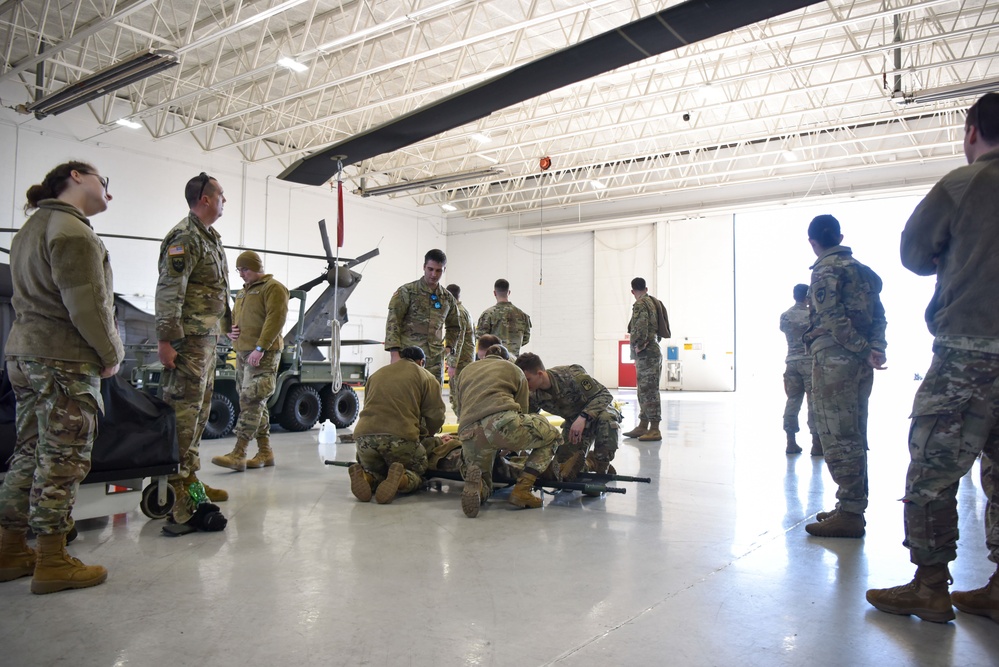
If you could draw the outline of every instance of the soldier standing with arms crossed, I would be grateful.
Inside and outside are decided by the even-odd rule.
[[[636,438],[641,441],[661,441],[660,423],[662,406],[659,389],[662,370],[662,354],[658,342],[658,310],[653,298],[649,295],[645,279],[637,276],[631,283],[631,292],[635,299],[628,327],[632,357],[635,361],[637,378],[637,395],[640,411],[639,417],[640,423],[632,430],[623,434],[626,438]]]
[[[168,233],[161,245],[156,300],[156,312],[159,358],[164,367],[161,385],[162,399],[173,407],[176,414],[180,464],[179,474],[170,477],[170,483],[177,495],[171,516],[174,522],[198,530],[223,530],[226,522],[216,506],[206,501],[218,502],[228,498],[228,493],[201,484],[196,474],[200,467],[199,449],[203,430],[209,416],[214,383],[218,335],[230,332],[231,318],[227,262],[220,235],[212,226],[222,215],[226,198],[219,182],[204,172],[188,181],[185,189],[185,198],[190,208],[189,214]]]
[[[73,526],[71,513],[79,485],[89,472],[99,410],[104,410],[99,379],[114,376],[125,354],[114,320],[112,274],[109,255],[87,218],[105,211],[111,199],[107,180],[90,164],[74,161],[60,165],[48,173],[43,182],[28,189],[25,212],[37,209],[13,238],[10,255],[15,317],[5,349],[7,371],[16,396],[17,445],[0,493],[0,582],[33,575],[31,592],[41,594],[100,585],[108,576],[103,566],[87,566],[66,553],[65,538]],[[26,545],[26,532],[29,525],[37,537],[37,554]]]
[[[910,462],[905,482],[904,509],[905,544],[916,567],[914,581],[898,587],[868,590],[866,599],[880,611],[915,616],[927,621],[946,622],[954,618],[952,604],[963,612],[983,616],[999,623],[999,569],[983,588],[950,593],[949,562],[956,559],[958,535],[957,493],[959,484],[981,453],[981,484],[986,495],[985,532],[989,560],[999,565],[999,328],[999,314],[993,305],[999,278],[999,94],[989,92],[968,110],[963,145],[968,165],[952,171],[936,184],[914,211],[902,232],[901,257],[903,266],[921,276],[937,275],[936,288],[926,312],[927,325],[934,338],[932,363],[915,396],[909,438]]]
[[[385,349],[390,352],[392,364],[399,360],[402,347],[417,346],[424,350],[426,357],[426,369],[442,383],[445,356],[461,353],[462,327],[455,299],[440,283],[446,264],[446,255],[440,249],[432,249],[425,254],[424,275],[421,279],[403,285],[396,290],[389,303],[385,338]]]
[[[266,403],[275,390],[276,376],[283,348],[282,330],[287,318],[289,294],[287,289],[270,274],[264,274],[261,257],[255,251],[244,251],[236,259],[236,267],[244,282],[244,287],[237,295],[233,309],[233,325],[228,337],[232,340],[237,358],[237,377],[239,382],[240,412],[235,431],[237,440],[233,451],[226,455],[213,457],[212,464],[238,471],[272,466],[276,463],[269,443],[270,417]],[[256,455],[247,461],[246,452],[249,442],[255,438],[259,449]]]

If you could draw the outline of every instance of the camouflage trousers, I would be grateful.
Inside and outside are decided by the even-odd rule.
[[[799,429],[799,415],[803,399],[807,398],[807,425],[810,433],[816,434],[812,389],[812,358],[787,362],[783,377],[784,381],[784,387],[787,400],[783,417],[783,430],[788,433],[797,433]]]
[[[436,341],[432,343],[429,337],[423,336],[409,337],[403,342],[402,347],[415,346],[419,347],[424,351],[425,357],[425,369],[438,379],[439,383],[443,384],[443,377],[445,365],[444,343],[443,340]]]
[[[180,463],[178,474],[170,477],[171,485],[188,484],[194,481],[200,466],[199,450],[202,434],[210,413],[211,400],[213,391],[216,360],[216,335],[202,336],[189,336],[172,344],[178,353],[175,363],[176,369],[164,369],[161,381],[161,398],[175,410]],[[187,493],[179,493],[173,509],[173,518],[180,523],[188,521],[196,508]]]
[[[868,505],[867,438],[868,404],[873,385],[873,370],[863,358],[838,346],[814,351],[812,374],[813,404],[816,430],[821,443],[827,468],[833,480],[838,486],[837,507],[850,513],[863,513]]]
[[[570,442],[569,432],[574,420],[565,420],[562,426],[561,433],[564,443],[556,450],[555,459],[558,464],[566,463],[576,452],[582,452],[583,459],[592,445],[593,455],[597,461],[610,463],[613,459],[618,448],[621,416],[615,409],[609,409],[600,413],[597,419],[588,422],[582,434],[580,442],[576,444]]]
[[[537,414],[523,414],[511,410],[490,415],[461,429],[459,436],[462,442],[462,462],[461,471],[463,478],[468,465],[475,464],[481,469],[484,494],[489,496],[493,489],[492,473],[497,451],[502,450],[519,451],[528,450],[532,451],[525,462],[525,472],[537,475],[546,470],[553,459],[556,451],[563,443],[562,435],[547,419]]]
[[[67,534],[73,526],[71,513],[80,483],[90,471],[92,446],[97,432],[97,413],[104,408],[100,393],[99,369],[96,365],[23,358],[8,358],[6,369],[17,400],[16,419],[17,441],[7,474],[0,489],[0,527],[21,531],[30,526],[37,535]]]
[[[990,560],[999,564],[999,355],[936,346],[930,368],[915,395],[909,435],[910,464],[907,472],[904,502],[905,544],[910,550],[910,560],[917,565],[944,564],[955,559],[958,539],[957,493],[960,479],[971,469],[977,457],[981,454],[981,482],[988,501],[985,516],[985,535]]]
[[[259,364],[255,367],[246,362],[245,357],[248,353],[237,353],[237,377],[239,385],[239,402],[240,412],[234,432],[239,439],[250,441],[255,438],[270,436],[270,415],[266,405],[267,401],[275,391],[276,377],[281,354],[280,350],[264,351]]]
[[[404,480],[400,483],[399,491],[405,493],[418,489],[422,481],[422,477],[428,468],[427,452],[423,444],[387,434],[357,436],[356,441],[357,460],[361,465],[375,480],[375,485],[381,483],[386,477],[389,465],[400,462],[406,470]]]
[[[643,421],[660,421],[662,409],[660,389],[660,384],[662,373],[662,354],[658,343],[652,342],[644,350],[633,354],[636,366],[637,384],[637,397],[640,409],[639,418]]]

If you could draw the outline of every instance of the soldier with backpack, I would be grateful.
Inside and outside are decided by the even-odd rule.
[[[662,372],[662,353],[658,343],[661,338],[670,336],[668,320],[664,307],[660,301],[648,293],[645,278],[637,277],[631,281],[631,292],[635,298],[629,327],[631,355],[636,364],[638,401],[640,410],[639,423],[635,428],[623,434],[627,438],[636,438],[641,441],[662,441],[660,429],[661,413],[660,379]]]

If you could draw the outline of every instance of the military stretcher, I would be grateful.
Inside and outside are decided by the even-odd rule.
[[[651,477],[636,477],[613,474],[583,471],[572,481],[538,478],[533,488],[540,491],[557,491],[564,490],[579,491],[589,495],[595,495],[601,493],[625,494],[628,489],[607,486],[607,482],[624,482],[651,483]],[[430,468],[423,476],[428,486],[434,485],[437,490],[442,489],[440,480],[457,481],[464,481],[458,470],[442,470]],[[492,479],[494,486],[500,489],[515,485],[517,480],[507,474],[502,474],[506,471],[502,466],[498,471],[495,467]],[[325,465],[348,468],[356,461],[345,461],[325,460]]]

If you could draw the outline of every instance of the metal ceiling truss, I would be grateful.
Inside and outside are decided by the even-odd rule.
[[[999,77],[999,4],[993,0],[828,0],[823,4],[743,29],[544,95],[466,126],[348,169],[348,178],[369,188],[491,167],[504,171],[496,182],[402,194],[428,206],[448,201],[470,218],[515,214],[549,205],[566,206],[704,188],[955,158],[958,153],[966,98],[904,107],[896,99],[914,91]],[[179,55],[181,65],[87,104],[98,126],[112,132],[119,117],[139,120],[157,141],[188,133],[206,151],[235,151],[246,162],[273,161],[275,172],[297,158],[581,40],[677,4],[680,0],[199,0],[9,0],[0,5],[0,79],[23,84],[23,105],[149,48],[171,48]],[[300,74],[276,65],[283,55],[310,67]],[[538,158],[550,154],[554,169],[539,179]]]

